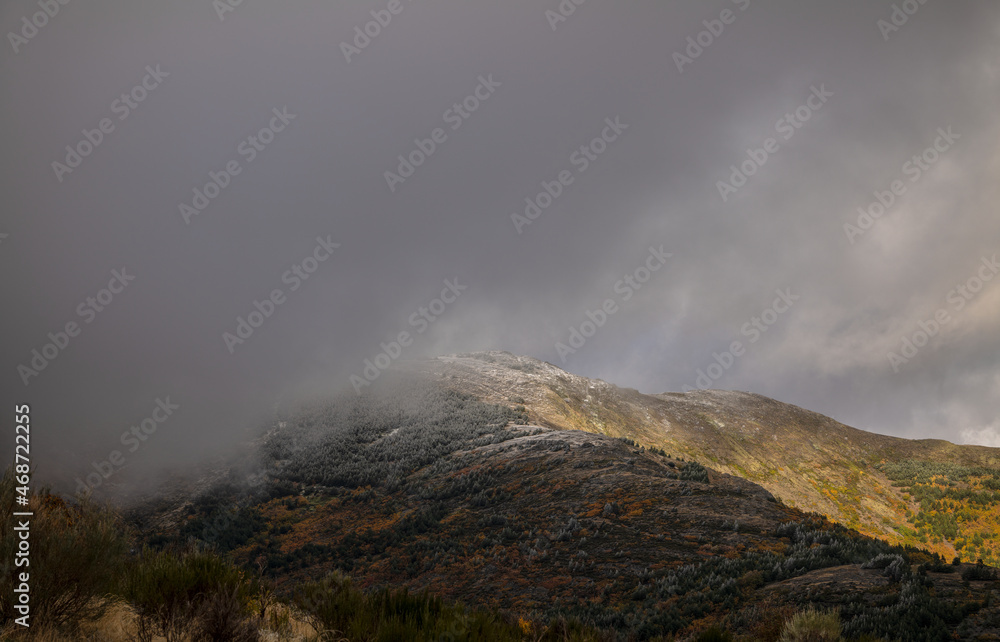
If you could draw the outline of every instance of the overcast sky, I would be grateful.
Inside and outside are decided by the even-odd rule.
[[[654,393],[701,386],[754,391],[826,414],[860,428],[900,436],[1000,445],[1000,267],[990,267],[1000,248],[1000,77],[1000,5],[986,0],[861,1],[570,2],[411,0],[340,3],[301,1],[46,2],[16,0],[0,7],[2,92],[0,264],[3,286],[0,400],[10,426],[16,402],[32,404],[32,454],[43,475],[81,477],[115,449],[133,466],[192,459],[226,445],[300,391],[351,390],[387,344],[409,331],[401,358],[501,348],[540,358],[573,372]],[[157,430],[143,441],[122,442],[122,434],[148,417]]]

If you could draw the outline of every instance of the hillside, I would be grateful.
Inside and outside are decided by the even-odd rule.
[[[132,515],[151,545],[168,547],[197,541],[249,568],[261,567],[280,595],[293,596],[298,586],[336,571],[350,575],[357,587],[422,590],[524,622],[526,634],[554,618],[571,618],[603,631],[609,640],[685,639],[716,623],[739,634],[741,640],[776,640],[785,620],[810,605],[839,608],[848,639],[943,640],[958,632],[963,640],[996,629],[1000,608],[992,606],[993,571],[968,564],[954,566],[917,549],[892,546],[782,503],[761,485],[691,462],[689,452],[646,447],[626,438],[533,424],[538,406],[488,403],[441,385],[413,385],[403,391],[338,400],[278,420],[255,445],[255,451],[194,499],[150,505]],[[441,372],[436,379],[454,384],[456,374]],[[489,362],[472,359],[473,368]]]
[[[1000,529],[1000,449],[956,445],[940,440],[909,440],[864,432],[810,411],[750,393],[713,390],[652,395],[573,375],[544,362],[499,351],[442,357],[407,364],[406,369],[432,378],[449,387],[497,403],[523,403],[532,422],[545,426],[632,439],[642,446],[660,448],[761,485],[788,505],[815,512],[868,535],[903,544],[923,546],[949,557],[956,555],[993,564],[1000,562],[1000,549],[993,538]]]

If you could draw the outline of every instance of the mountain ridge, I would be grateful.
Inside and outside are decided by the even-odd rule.
[[[648,394],[599,380],[574,375],[546,362],[501,351],[449,355],[400,364],[404,371],[429,376],[445,386],[496,403],[523,403],[529,417],[540,425],[634,439],[636,443],[695,459],[718,470],[756,482],[790,505],[819,513],[860,532],[897,543],[923,546],[950,557],[959,553],[953,541],[930,534],[923,542],[909,515],[920,513],[920,504],[878,468],[896,461],[941,462],[958,466],[994,468],[1000,466],[1000,449],[954,443],[937,439],[913,440],[874,433],[847,425],[816,412],[750,392],[705,390]]]
[[[407,362],[366,394],[337,397],[279,416],[224,470],[198,481],[191,495],[179,488],[131,514],[146,543],[157,548],[209,547],[245,569],[258,569],[283,597],[340,572],[372,596],[385,589],[423,591],[519,622],[529,638],[544,622],[575,621],[599,631],[602,640],[689,640],[717,625],[739,634],[738,641],[778,640],[784,621],[808,608],[835,609],[851,642],[887,640],[999,639],[1000,609],[990,599],[998,577],[991,567],[948,560],[980,504],[1000,503],[1000,480],[993,470],[940,462],[930,469],[907,460],[873,461],[886,454],[937,452],[941,448],[859,431],[814,413],[750,393],[706,391],[649,395],[567,373],[550,364],[505,353],[478,353]],[[961,555],[970,561],[991,546],[976,534]],[[994,454],[958,449],[954,461],[984,462]],[[942,533],[938,540],[919,542],[922,528]],[[849,494],[836,488],[847,476],[854,480]],[[851,520],[881,535],[874,537],[850,526]],[[937,510],[960,500],[960,511]],[[823,510],[791,505],[813,501]]]

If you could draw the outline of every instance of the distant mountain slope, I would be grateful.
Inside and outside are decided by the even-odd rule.
[[[868,535],[930,548],[950,557],[959,551],[964,557],[996,563],[1000,556],[991,535],[999,532],[1000,494],[989,492],[1000,488],[1000,478],[992,468],[1000,466],[1000,449],[956,445],[940,440],[909,440],[870,433],[841,424],[825,416],[755,394],[715,390],[647,395],[600,381],[572,375],[546,362],[502,352],[489,352],[441,357],[407,364],[404,369],[431,377],[443,385],[497,403],[523,403],[533,423],[633,439],[639,444],[694,459],[717,470],[756,482],[790,505],[821,514]],[[907,461],[951,464],[952,479],[946,474],[917,487],[883,464]],[[938,514],[952,509],[960,514],[952,520],[942,521]],[[979,502],[967,502],[970,492]]]
[[[133,515],[152,546],[189,544],[193,539],[229,555],[246,568],[260,568],[287,596],[305,581],[336,571],[350,574],[358,586],[421,589],[480,608],[498,609],[513,621],[547,622],[554,617],[572,617],[626,640],[686,639],[716,622],[742,635],[738,640],[776,640],[784,619],[811,604],[840,608],[848,640],[904,637],[909,642],[978,638],[1000,614],[987,597],[994,585],[992,569],[949,565],[921,550],[892,546],[781,503],[761,486],[624,438],[531,425],[524,408],[514,403],[490,404],[464,392],[410,383],[378,395],[342,398],[280,419],[254,444],[254,450],[193,496],[149,504]],[[964,573],[967,584],[956,578],[946,596],[935,591]]]

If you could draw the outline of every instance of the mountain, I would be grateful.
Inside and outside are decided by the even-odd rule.
[[[816,414],[755,395],[715,391],[651,396],[576,376],[534,359],[494,352],[412,361],[380,383],[379,393],[333,399],[276,419],[245,454],[191,496],[177,488],[167,497],[134,510],[131,517],[151,546],[168,548],[197,542],[265,574],[282,596],[331,573],[347,573],[359,588],[423,590],[522,622],[526,639],[538,639],[539,624],[561,618],[604,633],[568,639],[689,639],[717,624],[736,633],[739,640],[777,640],[786,620],[810,606],[838,610],[846,639],[893,640],[1000,639],[1000,606],[992,603],[997,576],[989,566],[955,562],[909,544],[943,513],[920,513],[916,503],[964,502],[962,510],[979,510],[994,477],[990,450],[891,438],[853,429]],[[947,537],[936,546],[953,552]],[[937,457],[931,469],[919,461]]]
[[[958,555],[995,564],[1000,562],[1000,549],[993,540],[1000,527],[1000,449],[954,444],[941,440],[910,440],[865,432],[811,411],[751,393],[713,390],[650,395],[568,373],[546,362],[501,351],[441,357],[407,364],[408,370],[432,378],[449,387],[495,403],[522,403],[532,421],[544,426],[632,439],[641,446],[663,449],[759,484],[788,505],[821,514],[861,533],[901,544],[921,546],[950,557]]]

